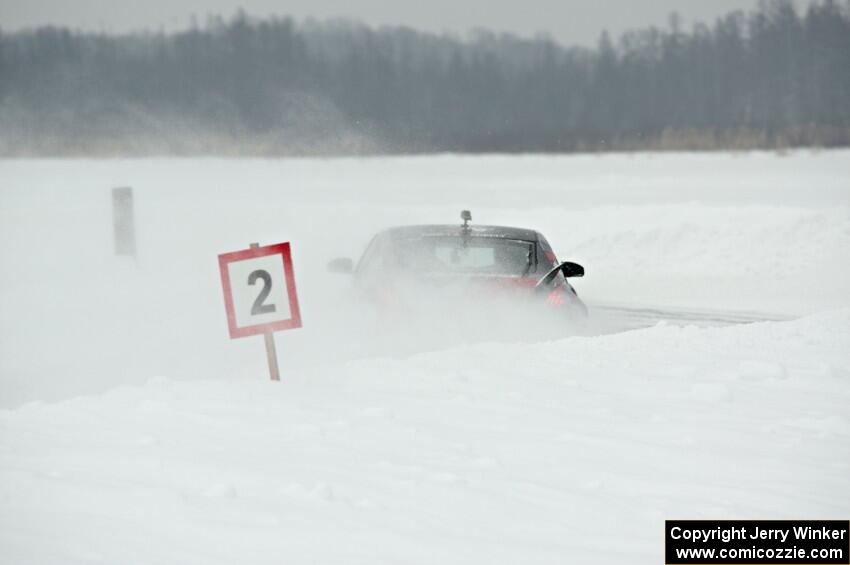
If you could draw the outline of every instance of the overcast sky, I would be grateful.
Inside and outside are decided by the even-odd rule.
[[[61,24],[83,29],[105,31],[122,31],[144,29],[179,29],[187,26],[193,13],[202,22],[207,14],[232,15],[240,6],[253,16],[290,15],[300,20],[309,17],[323,19],[337,17],[355,19],[371,25],[404,25],[423,30],[461,33],[479,27],[531,36],[539,32],[547,33],[563,44],[594,44],[602,30],[606,28],[616,36],[624,30],[666,24],[670,11],[678,11],[687,27],[696,21],[712,22],[717,16],[730,11],[753,8],[757,0],[408,0],[290,0],[286,2],[268,0],[0,0],[0,27],[7,31],[46,24]]]

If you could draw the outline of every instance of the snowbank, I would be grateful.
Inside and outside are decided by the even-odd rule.
[[[284,383],[214,381],[183,383],[162,379],[100,395],[0,412],[0,548],[9,563],[417,563],[467,563],[661,562],[663,549],[660,532],[664,518],[847,518],[850,487],[850,363],[850,310],[791,321],[705,329],[665,325],[616,335],[573,338],[531,345],[479,345],[403,359],[371,359],[290,375]]]

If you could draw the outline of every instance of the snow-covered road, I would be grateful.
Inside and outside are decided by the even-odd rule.
[[[514,563],[615,562],[662,563],[664,518],[848,518],[850,507],[850,151],[816,153],[522,157],[425,157],[396,159],[0,161],[0,496],[0,563]],[[471,208],[475,222],[534,226],[547,235],[560,257],[585,264],[588,275],[574,284],[591,307],[591,324],[579,336],[431,344],[415,335],[404,350],[376,347],[357,308],[348,303],[345,278],[324,273],[329,258],[358,255],[374,231],[394,223],[454,223],[461,208]],[[282,240],[292,240],[305,328],[277,336],[284,382],[267,383],[262,339],[228,340],[215,257],[220,252]],[[120,184],[136,188],[139,255],[136,261],[112,256],[109,189]]]

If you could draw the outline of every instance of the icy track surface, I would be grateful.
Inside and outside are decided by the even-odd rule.
[[[848,518],[850,501],[850,151],[820,153],[574,157],[432,157],[391,159],[261,160],[0,161],[0,452],[0,563],[158,563],[662,563],[664,518]],[[476,222],[536,227],[546,234],[559,256],[585,264],[588,275],[574,284],[591,307],[592,323],[584,335],[497,343],[468,340],[386,350],[368,341],[370,319],[348,303],[345,279],[324,274],[325,263],[334,256],[358,256],[374,231],[393,224],[455,222],[460,208],[471,208]],[[215,254],[284,239],[292,241],[305,329],[277,336],[284,382],[267,383],[262,339],[227,340]],[[110,187],[135,187],[139,253],[136,261],[112,256]]]

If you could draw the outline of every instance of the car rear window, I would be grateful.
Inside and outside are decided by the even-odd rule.
[[[414,269],[420,272],[433,273],[448,273],[506,275],[520,276],[536,270],[536,251],[534,242],[503,238],[486,237],[426,236],[417,238],[406,238],[393,241],[391,248],[391,265],[405,270]]]

